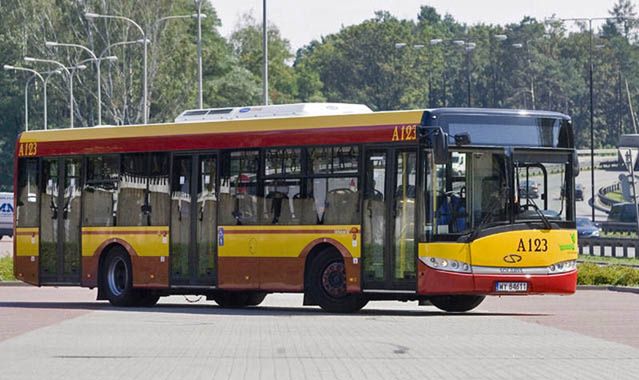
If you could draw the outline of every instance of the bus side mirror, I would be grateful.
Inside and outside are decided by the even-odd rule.
[[[433,149],[434,161],[435,165],[442,165],[448,163],[448,143],[447,134],[440,128],[439,128],[431,134],[431,145]]]
[[[573,154],[573,176],[576,177],[579,175],[580,168],[579,166],[578,155],[576,151],[574,151]]]

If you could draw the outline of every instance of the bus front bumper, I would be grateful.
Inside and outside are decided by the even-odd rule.
[[[555,294],[572,294],[576,291],[577,279],[577,271],[573,270],[565,273],[548,275],[522,275],[502,274],[498,275],[490,274],[459,273],[439,270],[428,267],[420,261],[418,265],[419,276],[418,281],[418,294],[427,295],[466,294],[497,295]],[[498,283],[526,283],[524,291],[515,289],[506,291],[502,290],[498,291]]]

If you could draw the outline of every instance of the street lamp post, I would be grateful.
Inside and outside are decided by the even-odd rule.
[[[267,23],[267,7],[266,0],[263,0],[263,32],[262,30],[263,38],[263,91],[263,95],[264,105],[268,105],[269,102],[268,97],[268,46]]]
[[[195,0],[196,5],[197,9],[197,13],[192,15],[179,15],[169,16],[161,18],[156,21],[154,26],[154,30],[157,30],[158,25],[162,22],[167,20],[176,19],[196,18],[198,22],[197,46],[198,64],[198,105],[199,109],[203,109],[203,96],[202,73],[202,57],[201,34],[201,19],[208,16],[205,14],[201,13],[201,6],[202,0]]]
[[[135,26],[139,30],[142,35],[144,43],[143,73],[143,116],[144,124],[148,124],[148,116],[149,110],[148,103],[147,62],[148,46],[148,42],[147,35],[141,26],[133,20],[129,18],[124,16],[110,15],[105,15],[93,13],[85,13],[85,17],[89,19],[102,18],[106,18],[122,20],[126,21]]]
[[[433,46],[438,45],[446,42],[451,43],[456,46],[463,48],[466,55],[466,70],[467,92],[467,106],[472,107],[471,90],[470,55],[472,51],[476,48],[476,43],[470,42],[463,40],[445,40],[437,38],[438,39],[430,39],[430,45]],[[446,93],[446,72],[444,68],[443,77],[443,107],[447,106]]]
[[[102,102],[101,99],[101,78],[100,65],[97,57],[95,53],[90,49],[82,45],[69,43],[63,43],[52,41],[48,41],[44,44],[49,47],[69,47],[81,49],[89,53],[95,63],[96,67],[97,83],[97,101],[98,109],[97,107],[98,117],[98,125],[102,124],[101,114],[102,116],[101,107]]]
[[[197,9],[197,30],[198,28],[197,36],[198,74],[198,101],[199,109],[203,109],[203,89],[202,60],[202,27],[201,22],[203,16],[206,17],[201,12],[202,0],[195,0],[195,4]]]
[[[54,64],[58,66],[67,74],[69,81],[69,94],[70,124],[70,128],[74,128],[74,108],[73,103],[74,105],[73,86],[73,75],[66,66],[59,62],[54,60],[46,59],[42,59],[30,57],[24,57],[25,62],[37,62]]]
[[[590,125],[590,135],[591,181],[591,194],[592,198],[591,203],[591,218],[594,223],[595,219],[595,186],[594,163],[594,111],[593,76],[594,67],[593,66],[593,32],[592,25],[593,21],[617,20],[617,17],[602,17],[598,18],[569,18],[561,19],[551,18],[550,21],[559,21],[564,22],[568,21],[581,22],[588,22],[589,40],[589,81]]]
[[[490,54],[492,69],[493,79],[492,83],[493,101],[493,107],[497,108],[497,81],[498,83],[497,75],[497,71],[496,66],[498,65],[498,61],[497,57],[493,54],[494,50],[494,46],[499,42],[507,41],[508,37],[504,34],[497,34],[492,36],[490,46]]]
[[[532,70],[532,65],[530,55],[529,42],[527,41],[524,43],[512,43],[512,47],[517,49],[521,49],[525,48],[526,52],[527,62],[529,71],[530,81],[530,89],[529,91],[531,95],[531,107],[534,111],[536,107],[534,85],[534,76]]]
[[[45,81],[41,74],[35,70],[27,68],[13,66],[11,65],[3,65],[4,70],[9,70],[29,72],[33,75],[28,78],[25,84],[24,92],[25,124],[25,131],[28,131],[29,118],[28,95],[28,87],[33,79],[37,77],[42,81],[44,87]],[[45,111],[44,120],[45,130],[46,128],[46,90],[44,93],[44,109]]]
[[[468,107],[472,107],[471,86],[471,75],[470,71],[471,59],[470,53],[476,48],[476,44],[471,42],[467,42],[464,47],[466,54],[466,64],[467,86],[467,103]]]

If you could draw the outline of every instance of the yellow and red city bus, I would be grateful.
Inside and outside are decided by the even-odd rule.
[[[98,297],[120,306],[152,306],[162,296],[177,294],[201,294],[227,308],[257,305],[272,292],[304,292],[304,303],[335,312],[354,312],[371,300],[427,300],[445,311],[468,311],[479,305],[486,295],[568,294],[575,293],[577,249],[573,182],[578,170],[571,122],[567,116],[553,112],[474,109],[441,109],[340,114],[339,106],[331,104],[332,114],[268,116],[269,107],[188,111],[200,121],[180,117],[175,123],[22,132],[16,146],[14,264],[17,279],[38,286],[80,286],[98,289]]]

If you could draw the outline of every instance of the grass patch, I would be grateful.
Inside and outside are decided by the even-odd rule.
[[[620,192],[613,191],[605,194],[606,197],[612,200],[619,202],[625,202],[625,200],[622,193]]]
[[[625,286],[639,286],[639,270],[634,268],[615,265],[605,266],[601,266],[591,263],[583,263],[579,265],[578,278],[578,285],[602,285]]]
[[[0,258],[0,281],[11,281],[15,280],[13,273],[13,261],[11,257],[4,257]]]

